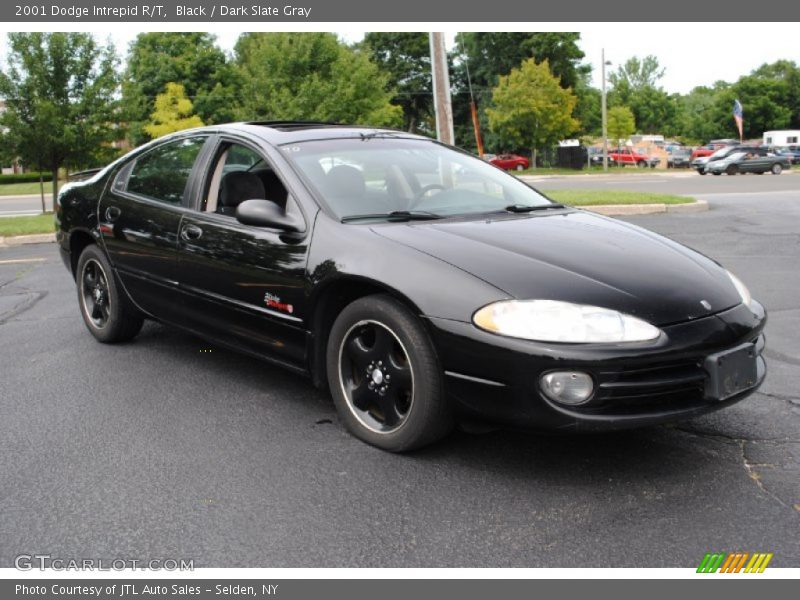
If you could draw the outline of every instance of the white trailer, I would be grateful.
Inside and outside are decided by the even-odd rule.
[[[773,131],[768,131],[763,133],[763,145],[780,147],[800,144],[800,130],[777,130]]]

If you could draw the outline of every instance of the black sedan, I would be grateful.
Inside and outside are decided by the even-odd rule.
[[[752,393],[765,378],[763,329],[767,315],[741,282],[712,259],[632,225],[557,204],[519,180],[470,155],[431,140],[396,131],[305,123],[273,122],[217,126],[180,132],[136,149],[83,182],[67,184],[59,195],[56,215],[57,237],[65,264],[76,280],[80,312],[90,332],[103,343],[134,339],[146,318],[177,326],[220,345],[248,353],[310,377],[317,386],[329,389],[344,425],[359,438],[389,451],[411,450],[439,439],[457,423],[480,419],[511,427],[587,430],[615,429],[684,419],[728,406]]]

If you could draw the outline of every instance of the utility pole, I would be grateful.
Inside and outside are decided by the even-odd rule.
[[[603,168],[604,172],[608,172],[608,152],[607,117],[606,81],[606,63],[604,49],[601,50],[601,72],[602,82],[601,105],[602,130],[603,144]]]
[[[449,75],[445,44],[444,33],[432,31],[429,35],[436,123],[437,139],[445,144],[454,145],[454,138],[452,108]]]

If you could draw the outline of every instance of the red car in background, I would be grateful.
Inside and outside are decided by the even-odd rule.
[[[500,154],[490,160],[490,163],[504,170],[514,170],[521,171],[529,168],[530,164],[529,160],[525,157],[513,154]]]
[[[609,153],[609,157],[618,165],[634,165],[640,167],[649,167],[654,168],[660,163],[660,159],[655,157],[651,157],[635,149],[626,147],[618,149]]]
[[[696,158],[709,156],[721,148],[739,144],[739,141],[730,139],[726,139],[722,140],[712,140],[706,145],[696,148],[691,155],[690,162]]]

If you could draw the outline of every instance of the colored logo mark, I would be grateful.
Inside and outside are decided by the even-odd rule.
[[[706,553],[697,569],[696,573],[713,573],[717,572],[722,573],[763,573],[773,556],[773,553],[756,553],[738,552],[736,553]]]

